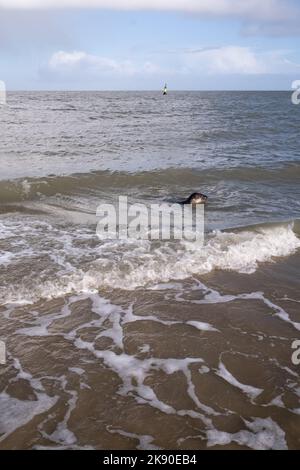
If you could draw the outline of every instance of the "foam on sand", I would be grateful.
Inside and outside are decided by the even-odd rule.
[[[14,431],[32,420],[37,415],[44,413],[54,406],[57,401],[58,397],[50,397],[43,393],[37,394],[37,400],[29,401],[31,400],[24,401],[10,396],[4,391],[0,396],[0,413],[1,417],[0,426],[0,442],[7,438]]]
[[[207,431],[208,447],[217,446],[217,445],[222,446],[227,445],[234,442],[242,446],[246,446],[255,450],[288,450],[284,431],[270,418],[265,419],[259,418],[254,418],[252,422],[244,420],[248,429],[239,431],[239,432],[231,434],[231,433],[214,430]]]
[[[222,362],[220,362],[218,371],[216,373],[218,376],[222,378],[233,386],[239,389],[243,392],[247,394],[252,400],[258,397],[263,391],[263,389],[261,389],[251,386],[243,384],[236,379],[228,370]]]

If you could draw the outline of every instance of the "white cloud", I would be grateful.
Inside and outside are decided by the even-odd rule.
[[[124,60],[120,61],[105,57],[89,54],[83,51],[74,51],[70,52],[60,51],[56,51],[50,58],[47,65],[47,69],[53,74],[68,75],[75,72],[81,75],[94,75],[99,76],[103,74],[129,76],[140,74],[146,74],[150,75],[159,73],[160,69],[159,66],[148,61],[142,64],[135,64],[129,60]]]
[[[285,19],[293,19],[296,10],[299,14],[299,9],[293,8],[289,0],[185,0],[0,0],[0,8],[31,9],[68,8],[99,8],[125,10],[156,10],[192,12],[202,15],[227,16],[234,16],[241,17],[248,20],[275,21],[282,21]]]
[[[95,56],[82,51],[64,52],[66,51],[59,51],[54,53],[51,57],[49,61],[49,67],[53,70],[69,70],[80,69],[82,68],[88,70],[93,69],[96,71],[108,72],[125,71],[126,66],[130,68],[130,64],[124,64],[118,63],[114,60],[103,57]]]
[[[289,58],[290,51],[285,50],[255,51],[250,48],[233,45],[219,47],[187,49],[178,52],[174,63],[173,56],[161,54],[153,61],[140,62],[132,60],[121,60],[95,55],[82,51],[57,51],[50,58],[46,66],[41,71],[43,75],[47,74],[53,77],[71,79],[111,77],[111,78],[156,77],[160,78],[166,76],[214,76],[237,75],[257,75],[291,73],[299,71],[298,64],[294,64]]]
[[[257,54],[248,47],[232,46],[224,46],[224,47],[205,49],[197,51],[193,51],[185,54],[185,66],[189,71],[198,70],[206,74],[262,74],[268,72],[266,65]]]
[[[196,48],[182,51],[180,54],[184,72],[189,73],[215,75],[234,75],[232,74],[247,75],[280,74],[291,74],[298,73],[299,69],[299,65],[289,57],[293,57],[293,51],[289,50],[254,50],[248,47],[231,45],[227,46],[206,48]]]

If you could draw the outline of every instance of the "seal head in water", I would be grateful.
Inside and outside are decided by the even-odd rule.
[[[200,204],[204,204],[206,203],[208,198],[206,195],[199,193],[193,193],[192,195],[188,197],[185,201],[181,202],[184,204],[189,204],[193,205]]]

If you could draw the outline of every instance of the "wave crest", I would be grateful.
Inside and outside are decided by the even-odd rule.
[[[84,292],[102,289],[116,289],[133,290],[140,287],[151,288],[157,284],[174,280],[181,280],[196,276],[200,276],[216,270],[226,270],[249,274],[254,273],[261,263],[274,262],[277,258],[292,255],[300,246],[300,241],[293,229],[294,223],[280,225],[260,226],[241,229],[237,231],[215,232],[209,236],[204,245],[184,241],[176,242],[155,242],[140,240],[121,240],[105,241],[99,246],[95,248],[95,259],[87,262],[81,262],[88,253],[91,260],[91,246],[82,244],[71,264],[61,259],[61,252],[58,257],[59,263],[55,277],[39,285],[33,284],[35,276],[31,277],[31,285],[16,286],[10,290],[3,290],[3,300],[7,303],[18,301],[31,301],[41,298],[48,298],[59,297],[74,292]],[[62,266],[68,266],[68,270],[62,271]],[[52,248],[51,257],[56,258]]]

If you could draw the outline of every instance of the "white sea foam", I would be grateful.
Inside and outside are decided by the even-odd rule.
[[[296,329],[300,331],[300,322],[295,322],[291,319],[289,315],[283,308],[272,302],[266,298],[263,292],[258,292],[246,293],[234,295],[222,295],[217,291],[212,289],[208,289],[204,284],[197,280],[195,280],[195,286],[192,290],[197,289],[203,291],[203,298],[199,300],[193,300],[189,299],[187,302],[197,304],[209,304],[226,303],[231,302],[235,300],[257,300],[261,301],[270,308],[271,312],[282,320],[292,325]],[[184,296],[184,291],[180,291],[175,294],[175,300],[179,302],[183,302],[187,301]]]
[[[183,242],[175,246],[165,243],[155,250],[151,250],[151,245],[148,241],[138,246],[132,246],[118,255],[117,250],[121,249],[118,242],[109,248],[110,253],[118,262],[109,265],[110,270],[101,269],[101,256],[88,273],[96,280],[96,284],[114,286],[126,289],[133,289],[140,286],[149,286],[168,282],[173,279],[184,279],[194,275],[201,275],[212,271],[216,269],[236,271],[242,273],[253,273],[261,262],[272,261],[274,257],[287,256],[300,247],[300,241],[290,226],[279,226],[250,231],[244,231],[237,233],[228,233],[216,232],[207,242],[205,246]],[[105,251],[105,245],[102,249],[104,255]]]
[[[146,435],[141,435],[122,430],[123,429],[113,429],[109,427],[107,427],[107,428],[109,432],[114,434],[115,433],[120,435],[126,437],[138,440],[139,444],[137,445],[137,449],[142,450],[157,450],[161,449],[161,448],[153,444],[152,443],[154,439],[152,436]]]
[[[218,415],[215,410],[201,402],[196,393],[192,379],[190,366],[194,364],[203,364],[203,358],[187,357],[182,359],[174,358],[162,358],[148,357],[143,359],[124,353],[123,341],[124,331],[123,327],[128,323],[139,321],[157,321],[168,325],[177,324],[187,324],[183,321],[169,322],[162,321],[154,315],[148,316],[134,315],[132,305],[125,309],[111,303],[106,299],[96,294],[85,294],[71,297],[63,307],[60,313],[56,313],[43,317],[34,318],[35,325],[20,329],[16,332],[23,335],[34,336],[57,335],[57,332],[51,333],[48,329],[54,319],[63,318],[71,314],[71,305],[79,300],[91,299],[91,311],[97,314],[98,319],[94,319],[75,327],[72,331],[60,334],[66,339],[72,341],[75,347],[90,351],[97,359],[102,359],[105,365],[117,373],[123,383],[118,392],[124,395],[132,394],[138,403],[145,403],[168,414],[187,415],[201,420],[207,424],[211,424],[207,415]],[[159,399],[153,389],[144,383],[146,378],[154,370],[160,370],[168,375],[178,372],[184,373],[187,384],[187,391],[197,410],[178,410]],[[56,430],[49,438],[59,443],[74,444],[76,439],[68,433],[67,422],[69,417],[65,417]],[[104,323],[109,321],[111,326],[107,326],[104,331],[100,332],[92,342],[85,341],[77,335],[77,330],[90,327],[102,328]],[[100,350],[95,347],[96,339],[103,336],[111,338],[113,342],[123,352],[117,353],[111,350]],[[215,331],[211,325],[195,321],[191,326],[206,331]],[[77,397],[72,395],[69,401],[69,409],[73,409]],[[82,375],[83,368],[74,367],[69,371]],[[149,346],[142,350],[149,353]],[[65,389],[65,382],[61,384]]]
[[[211,424],[210,419],[205,415],[217,415],[218,413],[210,407],[202,403],[196,394],[192,380],[191,373],[189,366],[193,364],[198,364],[204,361],[200,358],[186,358],[182,359],[168,358],[162,359],[153,357],[141,360],[134,356],[129,355],[124,352],[119,354],[109,350],[96,350],[93,343],[84,341],[80,338],[76,338],[74,343],[77,348],[89,350],[98,358],[103,360],[107,367],[115,371],[121,379],[123,384],[119,390],[120,394],[125,395],[129,394],[135,396],[137,402],[147,404],[167,414],[192,415],[209,425]],[[154,391],[151,387],[144,384],[146,378],[152,370],[161,370],[169,375],[177,372],[181,372],[185,375],[187,382],[187,392],[190,397],[199,411],[189,410],[177,410],[173,407],[159,399]]]
[[[161,321],[154,315],[149,316],[135,315],[132,304],[127,308],[115,305],[95,292],[94,294],[83,294],[66,299],[66,303],[59,312],[44,316],[33,316],[34,325],[18,330],[19,333],[31,336],[60,335],[73,343],[75,347],[90,352],[107,367],[118,375],[121,381],[118,393],[124,396],[133,396],[137,403],[147,405],[169,415],[187,416],[200,421],[204,424],[207,430],[208,446],[225,445],[231,442],[257,449],[272,449],[286,448],[285,435],[278,425],[271,420],[262,420],[257,418],[254,422],[245,422],[247,428],[234,434],[221,432],[215,429],[211,417],[224,414],[224,410],[214,409],[201,400],[201,388],[196,390],[192,374],[200,374],[215,373],[247,395],[252,401],[263,391],[248,384],[242,383],[235,378],[221,361],[217,370],[208,368],[201,357],[187,357],[178,359],[173,357],[162,358],[152,357],[150,348],[145,345],[138,351],[145,353],[147,357],[142,358],[138,355],[129,355],[123,346],[124,326],[129,323],[139,321]],[[186,393],[191,400],[192,406],[188,409],[181,409],[161,398],[151,386],[147,384],[147,378],[154,370],[169,375],[176,373],[182,373],[186,382]],[[45,432],[44,426],[40,426],[40,432],[47,440],[51,440],[57,446],[63,448],[78,448],[78,442],[75,434],[68,426],[71,415],[77,404],[78,392],[70,388],[67,376],[63,376],[54,380],[59,380],[61,387],[68,395],[64,416],[51,434]],[[63,318],[72,315],[72,305],[79,301],[90,299],[91,304],[91,310],[98,317],[81,324],[68,332],[51,332],[51,322],[59,318]],[[111,349],[99,350],[95,342],[98,336],[89,341],[83,339],[77,332],[86,327],[98,327],[101,335],[109,336],[113,342],[118,348],[118,352]],[[45,394],[40,389],[41,385],[38,379],[35,384],[31,375],[23,370],[19,362],[15,361],[15,367],[18,371],[18,377],[28,379],[41,399]],[[172,324],[186,324],[198,330],[215,331],[213,326],[206,323],[191,320],[185,321],[183,318],[181,322],[162,322]],[[153,445],[151,436],[128,433],[128,437],[134,437],[139,440],[139,448],[149,448]],[[80,381],[80,388],[90,387],[82,382],[84,375],[84,368],[80,366],[70,367],[69,371],[76,374]],[[105,321],[105,332],[102,331]],[[277,402],[271,405],[279,406]],[[297,413],[297,409],[291,411]],[[201,285],[204,291],[205,286]]]
[[[139,347],[139,352],[142,353],[146,353],[150,352],[150,346],[149,344],[145,344]]]
[[[190,325],[201,331],[214,331],[216,332],[220,330],[218,330],[211,325],[207,323],[196,321],[189,321],[185,323],[189,325]]]
[[[207,431],[208,447],[217,446],[215,445],[223,446],[234,442],[242,446],[246,446],[255,450],[288,450],[284,431],[279,426],[279,425],[270,418],[265,419],[259,418],[255,418],[252,422],[248,421],[244,421],[248,430],[242,430],[233,434],[216,430],[211,430]]]
[[[57,277],[54,279],[48,276],[48,281],[34,286],[17,285],[3,291],[3,303],[10,303],[24,301],[32,301],[42,298],[50,298],[62,296],[72,292],[94,292],[101,288],[118,288],[130,290],[142,287],[168,290],[172,288],[171,280],[181,280],[210,272],[214,270],[230,270],[249,274],[254,272],[260,263],[273,261],[277,257],[288,256],[296,251],[300,246],[300,242],[290,224],[243,231],[237,233],[217,232],[209,237],[204,247],[195,243],[180,242],[176,243],[161,242],[158,247],[145,240],[107,241],[95,247],[94,253],[90,246],[93,239],[91,235],[73,234],[73,238],[68,234],[57,231],[53,234],[60,243],[59,251],[55,246],[49,249],[49,257],[57,267]],[[45,243],[36,248],[36,254],[45,252]],[[80,247],[73,245],[79,235]],[[233,299],[229,295],[228,302]],[[45,226],[43,230],[50,230]],[[217,299],[212,298],[212,303]]]
[[[84,369],[83,369],[79,367],[69,367],[69,370],[80,376],[85,373]]]
[[[9,435],[17,429],[32,420],[36,416],[52,408],[57,401],[57,397],[50,397],[42,393],[37,393],[37,400],[30,401],[28,400],[24,401],[10,396],[4,391],[0,396],[0,414],[1,418],[0,423],[0,443]]]
[[[258,388],[248,385],[242,383],[237,380],[228,370],[222,362],[220,362],[218,371],[216,373],[218,376],[222,378],[233,386],[239,389],[246,394],[252,399],[254,399],[258,397],[263,391],[263,389]]]

